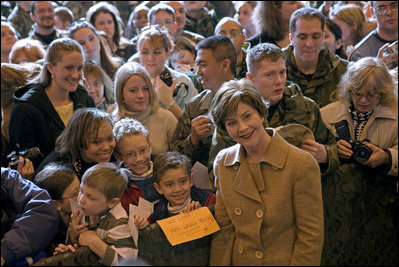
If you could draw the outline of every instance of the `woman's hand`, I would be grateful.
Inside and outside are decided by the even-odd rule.
[[[171,86],[170,87],[165,84],[160,78],[159,76],[152,81],[153,83],[154,89],[158,97],[160,102],[166,107],[171,103],[174,101],[173,96],[174,91],[176,86],[176,80],[173,80],[173,82]]]
[[[389,163],[389,157],[387,152],[380,148],[372,144],[367,142],[362,142],[373,151],[369,159],[365,162],[362,164],[369,166],[373,168],[375,168],[381,165]]]
[[[25,158],[21,156],[19,156],[19,160],[17,168],[17,170],[24,179],[30,180],[33,178],[34,170],[33,163],[27,158]],[[9,167],[11,167],[10,165]]]
[[[349,159],[352,157],[353,153],[352,149],[351,148],[351,144],[348,142],[342,139],[341,139],[337,141],[337,146],[339,157],[340,157],[344,159]]]
[[[53,251],[53,255],[63,254],[64,253],[68,251],[75,252],[76,250],[77,247],[78,249],[78,244],[75,243],[72,247],[72,245],[68,245],[60,244],[56,247],[54,253]]]
[[[387,67],[389,69],[393,69],[396,64],[397,66],[398,60],[398,54],[393,53],[385,54],[384,56],[384,51],[390,44],[391,43],[387,43],[381,47],[378,52],[377,57],[378,58],[382,60]]]

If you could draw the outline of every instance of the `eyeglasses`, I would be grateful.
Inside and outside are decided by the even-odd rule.
[[[79,190],[76,190],[73,194],[73,195],[66,197],[61,197],[58,199],[64,199],[77,198],[79,194]]]
[[[366,92],[368,93],[366,94],[361,94],[357,92],[351,92],[351,95],[353,99],[357,99],[358,100],[364,98],[362,97],[366,97],[367,100],[373,100],[381,95],[377,93]]]
[[[374,8],[376,13],[380,14],[381,15],[385,15],[387,13],[388,9],[388,7],[384,5],[379,5],[381,6],[378,6]],[[398,10],[398,3],[396,2],[389,5],[389,6],[392,12],[397,12]]]
[[[154,25],[162,26],[164,24],[169,25],[174,24],[174,21],[172,20],[167,19],[163,21],[161,20],[156,20],[154,21]]]
[[[149,147],[148,147],[140,149],[138,152],[136,152],[130,151],[125,154],[124,154],[120,152],[117,152],[125,158],[127,159],[136,158],[139,156],[142,157],[146,155],[149,151]]]

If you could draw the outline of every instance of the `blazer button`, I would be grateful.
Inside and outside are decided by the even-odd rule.
[[[260,251],[256,251],[255,256],[257,257],[255,258],[262,259],[263,257],[263,253]]]
[[[239,208],[235,208],[234,211],[236,215],[240,216],[242,214],[242,210]]]
[[[238,245],[237,249],[238,247],[238,251],[241,255],[243,252],[243,247],[241,245]]]
[[[256,211],[256,215],[258,218],[262,218],[263,216],[263,211],[259,209]]]

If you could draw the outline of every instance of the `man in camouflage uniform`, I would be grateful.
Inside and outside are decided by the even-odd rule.
[[[33,22],[30,17],[29,13],[30,7],[32,1],[17,1],[17,4],[11,13],[8,17],[8,21],[12,23],[14,27],[17,31],[18,39],[22,39],[27,37],[33,24]]]
[[[30,33],[28,38],[38,40],[42,43],[46,50],[51,42],[56,39],[64,37],[64,33],[62,31],[55,29],[54,8],[51,1],[33,1],[31,7],[30,15],[32,20],[35,22]]]
[[[186,30],[196,33],[205,37],[213,36],[215,27],[218,21],[216,14],[214,10],[210,11],[205,7],[207,1],[183,1],[184,6],[186,13],[186,24],[184,28]]]
[[[204,165],[207,165],[212,136],[212,131],[214,128],[212,121],[209,116],[209,111],[212,100],[216,92],[224,82],[234,79],[236,56],[234,45],[230,38],[220,34],[220,36],[211,36],[198,43],[196,47],[197,52],[196,65],[198,66],[197,73],[200,77],[203,87],[208,88],[192,98],[189,103],[185,104],[182,115],[179,120],[175,134],[172,140],[172,150],[182,153],[190,157],[193,164],[198,161]]]
[[[323,178],[336,171],[339,166],[339,161],[335,138],[323,122],[321,116],[320,111],[315,102],[302,94],[300,89],[294,82],[287,81],[286,70],[283,51],[277,46],[270,43],[262,43],[249,50],[247,56],[247,63],[248,69],[247,78],[255,83],[257,89],[265,100],[269,102],[268,115],[267,119],[269,127],[275,128],[279,126],[291,124],[298,124],[308,127],[313,133],[315,140],[303,139],[300,147],[314,156],[320,167]],[[208,170],[212,170],[213,161],[219,151],[235,144],[234,140],[217,130],[214,134],[210,151]],[[213,171],[211,175],[213,178]]]
[[[337,100],[338,89],[337,85],[342,74],[346,72],[348,61],[330,53],[327,44],[323,46],[324,36],[323,32],[325,19],[321,12],[313,8],[302,8],[297,10],[291,15],[290,26],[290,38],[291,44],[284,49],[286,63],[288,76],[286,77],[299,85],[304,95],[310,98],[316,102],[320,108],[328,104]]]
[[[215,30],[215,35],[225,35],[229,37],[233,42],[235,46],[237,55],[237,59],[235,77],[239,79],[246,77],[247,69],[246,60],[246,51],[244,47],[246,36],[240,23],[235,19],[229,17],[225,17],[216,25]]]

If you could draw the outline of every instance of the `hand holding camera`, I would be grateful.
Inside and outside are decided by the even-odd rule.
[[[377,58],[381,59],[385,64],[388,68],[388,69],[392,69],[398,66],[398,41],[396,41],[391,44],[388,43],[381,47],[378,52]]]
[[[159,100],[165,107],[170,104],[173,100],[173,94],[176,86],[176,82],[172,77],[168,71],[169,74],[165,74],[163,71],[160,76],[156,77],[154,81],[153,80],[154,89],[159,99]]]
[[[7,159],[9,163],[9,168],[16,170],[20,173],[23,178],[30,180],[33,178],[34,170],[33,160],[34,161],[42,158],[42,156],[43,156],[38,147],[22,150],[17,150],[10,153],[7,157]]]

